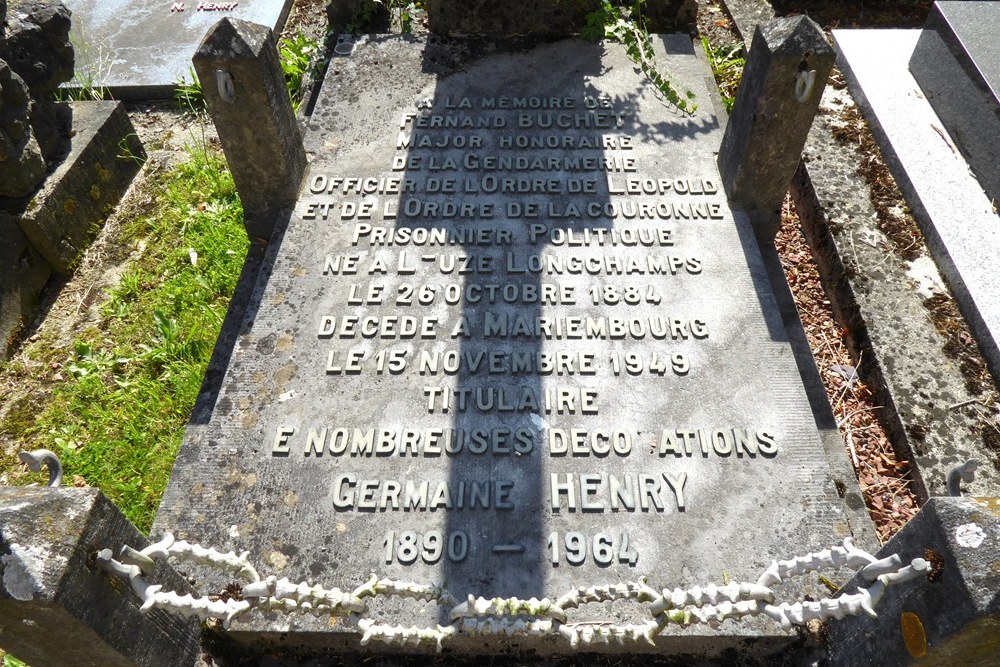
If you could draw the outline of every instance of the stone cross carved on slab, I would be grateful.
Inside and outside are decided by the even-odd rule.
[[[193,58],[194,67],[202,84],[205,101],[217,130],[244,209],[244,223],[251,239],[269,240],[281,210],[294,204],[306,163],[301,133],[289,99],[272,31],[264,26],[228,17],[222,19],[210,29]]]
[[[756,29],[734,107],[722,141],[718,161],[723,183],[732,202],[748,213],[759,241],[772,243],[780,222],[780,209],[800,156],[836,55],[817,24],[804,15],[775,20]]]

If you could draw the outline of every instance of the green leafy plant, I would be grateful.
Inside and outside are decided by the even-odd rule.
[[[403,34],[409,34],[413,32],[413,22],[425,12],[424,4],[423,0],[419,0],[415,2],[409,2],[405,4],[398,2],[398,6],[394,13],[398,13],[400,29]]]
[[[91,344],[83,341],[77,341],[74,346],[76,359],[67,364],[66,368],[69,373],[78,379],[92,375],[102,376],[122,365],[126,364],[131,360],[127,358],[116,358],[107,351],[95,347]]]
[[[61,457],[68,480],[76,476],[103,490],[142,531],[149,529],[203,379],[248,247],[240,202],[222,154],[202,143],[188,148],[189,160],[165,172],[156,172],[146,186],[151,200],[142,213],[123,221],[116,243],[135,248],[136,257],[98,306],[100,321],[82,328],[70,344],[33,343],[23,352],[49,371],[47,399],[40,404],[34,394],[11,399],[11,408],[0,417],[0,432],[5,442],[16,440],[19,449],[50,448]],[[0,471],[18,465],[0,448]],[[5,373],[17,372],[17,362],[3,362],[0,367]]]
[[[303,87],[307,74],[312,74],[319,65],[318,56],[321,52],[320,44],[303,34],[298,33],[291,37],[281,39],[279,43],[279,59],[284,75],[293,109],[297,111],[303,99],[305,93]]]
[[[725,108],[728,113],[732,112],[736,94],[745,64],[745,53],[743,45],[739,43],[724,45],[713,47],[706,37],[702,36],[701,41],[703,49],[708,59],[721,95]]]
[[[666,75],[657,67],[650,37],[643,23],[641,11],[643,0],[637,0],[630,6],[616,6],[609,0],[602,0],[600,7],[586,16],[586,25],[581,33],[584,38],[593,41],[605,39],[622,44],[630,58],[635,62],[670,104],[689,115],[698,108],[693,102],[695,98],[693,91],[685,91],[683,96]]]
[[[197,74],[193,68],[189,68],[190,81],[183,75],[175,84],[174,98],[182,110],[188,111],[193,114],[198,114],[206,110],[202,86]]]

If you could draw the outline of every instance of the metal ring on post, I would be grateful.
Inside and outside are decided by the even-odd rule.
[[[978,461],[975,459],[970,459],[962,464],[952,469],[947,476],[946,485],[950,497],[959,497],[962,495],[961,482],[972,483],[975,479],[975,472],[978,466]]]
[[[29,452],[25,451],[19,452],[19,459],[25,464],[34,472],[40,472],[43,465],[47,468],[49,475],[48,487],[57,487],[61,486],[62,480],[62,466],[56,454],[47,449],[38,449]]]
[[[232,77],[229,72],[219,69],[216,73],[217,88],[220,96],[226,103],[233,103],[236,97],[236,93],[234,83]]]
[[[796,77],[795,88],[795,92],[796,98],[799,103],[805,102],[810,96],[814,88],[816,76],[816,70],[811,70],[807,71],[803,70],[798,73]]]

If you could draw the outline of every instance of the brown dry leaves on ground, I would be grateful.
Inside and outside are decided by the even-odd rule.
[[[855,363],[844,340],[845,330],[836,323],[830,303],[823,289],[812,253],[800,229],[799,220],[787,198],[782,215],[782,225],[775,242],[801,320],[846,447],[879,537],[883,543],[899,530],[918,510],[917,499],[910,489],[907,477],[909,462],[898,459],[884,429],[878,420],[881,407],[873,402],[873,393],[860,378],[859,368],[866,362],[863,358]]]

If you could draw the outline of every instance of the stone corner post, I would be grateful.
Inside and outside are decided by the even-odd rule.
[[[780,209],[796,168],[830,71],[835,61],[835,51],[827,42],[821,29],[806,15],[779,19],[756,28],[732,114],[725,131],[718,159],[723,184],[733,204],[747,211],[759,242],[772,243],[780,223]]]
[[[123,544],[142,550],[149,542],[99,490],[91,488],[0,487],[0,647],[33,666],[79,667],[97,665],[108,667],[193,667],[200,654],[200,628],[197,619],[184,618],[156,609],[143,613],[128,583],[102,569],[96,562],[96,552],[106,548],[116,549]],[[190,590],[186,582],[165,562],[156,564],[156,577],[176,590]]]
[[[274,38],[270,28],[242,20],[223,18],[210,29],[193,57],[193,64],[201,82],[205,101],[218,133],[244,209],[245,226],[251,239],[270,240],[280,210],[294,205],[306,164],[302,135],[294,115],[279,61]]]
[[[886,591],[875,616],[864,614],[845,618],[829,624],[829,664],[833,666],[925,664],[995,664],[998,656],[1000,614],[1000,497],[932,497],[920,510],[875,556],[881,558],[894,553],[923,557],[931,563],[931,568],[921,585],[891,588]]]

